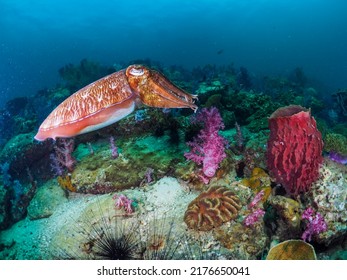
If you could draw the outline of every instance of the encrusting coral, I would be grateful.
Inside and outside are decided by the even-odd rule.
[[[224,223],[229,221],[233,219],[237,216],[238,212],[241,208],[239,199],[229,188],[225,187],[218,186],[214,186],[203,192],[189,204],[184,216],[184,220],[189,228],[201,231],[207,231],[211,230],[220,226]]]
[[[271,193],[271,178],[263,169],[256,167],[252,170],[250,178],[245,178],[241,180],[241,184],[242,184],[252,189],[255,193],[259,193],[260,191],[264,191],[264,194],[262,198],[262,202],[264,202],[267,200]]]

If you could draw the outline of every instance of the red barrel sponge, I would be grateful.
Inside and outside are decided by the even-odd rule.
[[[323,159],[322,155],[323,143],[321,134],[317,128],[315,119],[311,116],[310,111],[303,107],[295,105],[279,108],[270,116],[269,121],[270,135],[267,147],[267,165],[270,172],[277,182],[283,185],[288,193],[295,195],[307,192],[310,188],[312,183],[318,179],[319,175],[319,168]]]

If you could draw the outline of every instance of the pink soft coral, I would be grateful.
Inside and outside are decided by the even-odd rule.
[[[263,198],[265,194],[265,192],[266,191],[263,190],[259,191],[248,206],[248,209],[252,209],[256,207]]]
[[[249,215],[246,216],[243,222],[245,226],[250,227],[251,227],[256,223],[265,215],[265,211],[261,208],[260,208],[262,205],[259,206],[259,204],[263,198],[265,194],[264,190],[259,191],[248,206],[248,209],[252,211]]]
[[[243,222],[245,226],[250,227],[254,225],[257,222],[264,216],[265,212],[263,209],[259,208],[255,210],[251,214],[247,215]]]
[[[307,225],[305,230],[301,237],[304,241],[308,240],[310,242],[313,236],[323,232],[327,231],[328,227],[323,217],[320,213],[317,213],[310,207],[304,211],[302,215],[302,219],[307,220]]]
[[[57,172],[58,175],[62,175],[63,171],[62,172],[63,168],[67,168],[68,172],[72,172],[74,169],[76,162],[75,158],[71,155],[74,150],[74,139],[70,138],[71,139],[61,138],[55,143],[54,148],[55,154],[50,156],[53,161],[52,166],[55,170],[59,169],[61,170]]]
[[[123,208],[127,214],[131,214],[133,213],[133,209],[132,206],[133,200],[129,199],[129,198],[122,194],[118,195],[119,194],[115,194],[113,197],[113,198],[115,201],[115,205],[117,209],[121,209]]]
[[[198,136],[191,142],[187,142],[187,145],[191,147],[191,151],[184,154],[186,158],[193,161],[198,164],[202,164],[202,168],[203,174],[208,178],[203,178],[205,182],[208,182],[209,178],[213,177],[219,167],[220,162],[226,157],[225,150],[225,146],[227,143],[226,139],[218,134],[219,130],[224,128],[224,125],[218,109],[214,107],[209,108],[204,108],[198,113],[193,121],[203,123],[204,127],[200,132]]]

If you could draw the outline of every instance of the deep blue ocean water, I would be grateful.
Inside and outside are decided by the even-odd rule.
[[[302,67],[306,75],[318,81],[331,91],[347,87],[347,0],[189,0],[86,0],[82,1],[66,0],[0,0],[0,109],[8,99],[18,96],[33,95],[40,89],[54,86],[59,80],[58,69],[68,63],[79,63],[83,57],[107,65],[112,65],[117,62],[149,58],[165,65],[180,65],[190,68],[208,63],[221,65],[233,63],[237,66],[245,66],[254,76],[269,75],[286,75],[296,67]]]

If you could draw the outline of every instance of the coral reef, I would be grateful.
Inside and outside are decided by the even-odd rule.
[[[199,84],[199,88],[196,91],[196,93],[200,96],[207,95],[209,96],[218,94],[222,92],[225,90],[225,86],[221,84],[221,82],[217,80],[215,80],[210,83],[204,82]]]
[[[91,155],[88,148],[84,145],[79,145],[75,152],[78,163],[71,175],[72,184],[77,187],[77,192],[88,193],[107,193],[122,189],[126,189],[141,185],[148,179],[148,167],[152,170],[151,174],[152,178],[160,178],[164,176],[177,173],[177,166],[187,164],[182,156],[185,145],[182,143],[173,150],[168,135],[165,135],[159,138],[153,136],[131,139],[126,139],[118,143],[119,156],[113,160],[108,140],[98,142],[94,144],[94,154]],[[79,158],[77,153],[82,154]]]
[[[218,186],[214,186],[203,192],[195,199],[189,204],[186,212],[185,213],[184,220],[189,228],[201,231],[207,231],[211,230],[220,226],[224,223],[229,221],[233,219],[237,216],[238,212],[241,208],[238,197],[228,188]]]
[[[248,209],[252,209],[258,207],[260,202],[263,201],[264,201],[265,192],[266,191],[262,190],[258,192],[250,203],[249,202]]]
[[[319,167],[323,160],[322,155],[323,144],[321,134],[317,129],[315,120],[311,115],[304,107],[294,105],[281,108],[275,111],[269,118],[270,136],[268,143],[267,158],[267,164],[270,171],[278,183],[281,183],[289,194],[297,195],[308,191],[312,183],[318,179],[319,175]]]
[[[51,175],[51,169],[49,164],[49,155],[52,149],[51,142],[47,141],[43,143],[38,143],[33,140],[33,133],[28,133],[26,134],[20,134],[15,136],[8,141],[0,153],[0,162],[5,162],[5,161],[9,163],[9,173],[13,179],[19,179],[23,181],[29,181],[28,172],[22,172],[28,169],[32,175],[36,179],[49,179]]]
[[[1,133],[0,138],[0,149],[8,141],[13,137],[19,134],[26,134],[31,132],[35,128],[37,117],[35,114],[34,106],[31,99],[27,97],[16,97],[6,102],[4,109],[0,109],[0,129]]]
[[[247,126],[247,128],[254,132],[256,132],[262,129],[267,129],[268,124],[267,119],[270,114],[280,106],[280,104],[273,102],[269,96],[261,93],[257,93],[252,90],[248,91],[243,90],[239,91],[229,90],[227,94],[224,95],[221,102],[224,106],[223,112],[227,111],[232,112],[235,117],[232,124],[236,121],[242,126]]]
[[[346,129],[346,90],[340,90],[333,95],[333,105],[298,67],[287,77],[267,77],[263,80],[253,75],[243,67],[207,65],[189,70],[177,65],[167,67],[147,59],[132,62],[144,64],[163,73],[187,92],[197,94],[199,109],[193,116],[191,110],[180,109],[142,108],[116,123],[100,130],[75,137],[73,142],[67,138],[37,143],[33,138],[36,127],[53,109],[74,91],[104,75],[125,68],[127,64],[116,64],[108,68],[85,59],[76,65],[66,65],[59,72],[64,84],[50,89],[42,89],[33,96],[15,98],[6,103],[0,113],[0,259],[225,259],[284,259],[316,259],[315,246],[318,259],[346,259],[347,214]],[[323,156],[320,130],[325,144]],[[309,110],[299,106],[280,107],[292,104],[304,106]]]

